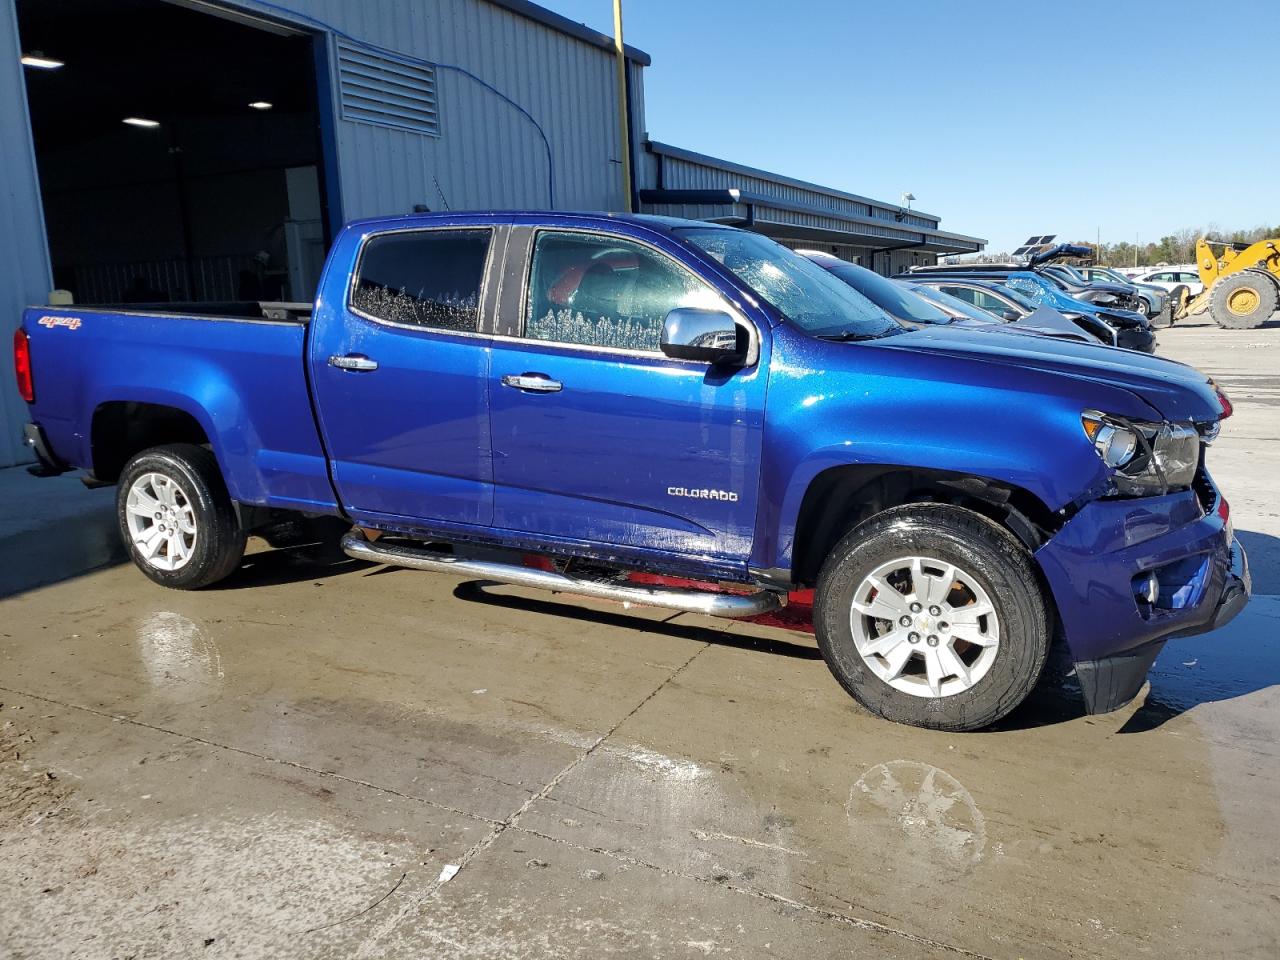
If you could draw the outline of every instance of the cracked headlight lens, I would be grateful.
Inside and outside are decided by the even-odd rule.
[[[1130,496],[1146,496],[1163,494],[1172,488],[1190,486],[1199,464],[1201,435],[1193,423],[1153,423],[1134,421],[1092,410],[1082,412],[1082,427],[1102,460],[1113,472],[1113,482],[1118,494]]]

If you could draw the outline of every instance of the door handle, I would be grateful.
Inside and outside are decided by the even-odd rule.
[[[350,354],[343,356],[331,356],[328,360],[328,365],[345,370],[363,372],[378,370],[378,362],[366,356]]]
[[[508,374],[503,376],[501,381],[504,386],[512,387],[523,391],[551,393],[559,392],[563,389],[563,385],[560,381],[554,380],[542,374],[531,374],[527,373],[519,375]]]

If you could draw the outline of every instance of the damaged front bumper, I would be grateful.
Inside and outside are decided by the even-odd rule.
[[[1207,632],[1225,625],[1241,611],[1249,599],[1251,584],[1247,556],[1231,531],[1227,505],[1205,475],[1196,490],[1150,498],[1099,500],[1085,506],[1035,555],[1053,593],[1088,711],[1099,714],[1123,707],[1137,695],[1156,657],[1168,639]]]

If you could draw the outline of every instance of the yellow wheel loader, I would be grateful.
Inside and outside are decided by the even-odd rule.
[[[1224,328],[1241,329],[1257,327],[1271,318],[1280,303],[1280,238],[1262,240],[1252,244],[1238,244],[1201,238],[1197,241],[1196,254],[1197,266],[1204,289],[1198,296],[1190,297],[1182,289],[1182,301],[1175,306],[1174,321],[1207,311],[1216,324]]]

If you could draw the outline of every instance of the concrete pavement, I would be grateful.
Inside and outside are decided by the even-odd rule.
[[[0,957],[1002,957],[1273,956],[1280,950],[1280,833],[1275,830],[1280,770],[1280,599],[1260,595],[1227,630],[1167,646],[1144,699],[1117,714],[1085,718],[1071,688],[1050,685],[992,732],[953,736],[900,727],[863,715],[832,680],[808,635],[362,565],[322,547],[257,552],[224,587],[194,594],[161,590],[124,563],[112,537],[111,493],[4,472],[0,484]],[[1238,406],[1209,459],[1253,560],[1258,594],[1280,594],[1280,519],[1273,490],[1280,461],[1280,329],[1238,333],[1191,326],[1160,332],[1161,351],[1218,376]]]

